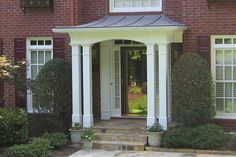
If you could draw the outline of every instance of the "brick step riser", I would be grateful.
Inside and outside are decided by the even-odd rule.
[[[94,143],[94,144],[93,148],[96,149],[101,149],[110,151],[121,150],[137,151],[144,151],[145,148],[143,144],[143,146],[134,146],[136,145],[131,146],[127,145],[111,144],[106,144]]]
[[[146,130],[129,130],[123,129],[125,130],[121,129],[120,130],[118,129],[104,129],[96,128],[94,129],[95,133],[110,133],[117,134],[115,133],[120,134],[145,134],[143,135],[147,134]]]
[[[147,141],[147,137],[130,136],[129,135],[125,136],[113,134],[113,135],[102,134],[104,135],[97,135],[96,134],[97,140],[106,141],[118,141],[133,142],[145,142]]]

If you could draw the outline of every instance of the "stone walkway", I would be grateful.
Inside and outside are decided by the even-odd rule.
[[[236,157],[236,156],[218,155],[214,155],[196,154],[179,153],[175,153],[159,152],[153,152],[149,151],[139,152],[133,152],[115,151],[111,151],[99,150],[95,150],[89,151],[81,150],[70,156],[71,157]]]

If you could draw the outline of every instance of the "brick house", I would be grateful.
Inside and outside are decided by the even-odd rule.
[[[64,58],[72,64],[73,80],[73,106],[72,121],[83,123],[84,127],[92,126],[95,119],[109,120],[114,117],[147,117],[147,126],[151,125],[158,119],[166,130],[171,119],[171,65],[182,52],[195,52],[200,54],[209,61],[216,86],[216,105],[217,111],[216,122],[227,127],[233,126],[236,118],[236,43],[236,2],[232,0],[127,0],[102,0],[98,1],[86,0],[72,0],[68,1],[60,0],[45,0],[45,4],[36,4],[33,9],[29,0],[29,5],[19,3],[27,0],[15,1],[6,0],[0,2],[0,54],[4,54],[14,60],[27,59],[29,66],[27,72],[27,78],[35,78],[39,70],[50,58]],[[31,92],[28,91],[27,98],[17,94],[13,85],[0,83],[1,95],[4,90],[4,105],[14,105],[26,108],[29,113],[34,113]],[[140,113],[129,105],[133,103],[131,91],[136,87],[142,91],[137,97],[142,97],[144,101],[143,105],[148,109]]]

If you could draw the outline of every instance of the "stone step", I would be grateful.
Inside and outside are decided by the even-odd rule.
[[[145,147],[145,144],[147,143],[137,142],[132,142],[116,141],[94,141],[94,149],[102,149],[110,151],[118,150],[122,150],[137,151],[144,151]]]
[[[125,134],[147,134],[147,130],[146,129],[134,128],[127,127],[127,128],[118,127],[114,128],[110,127],[94,127],[94,131],[97,133],[113,133],[122,134],[120,133]]]
[[[113,133],[95,133],[97,140],[104,141],[117,141],[132,142],[141,142],[146,143],[147,141],[147,134],[130,134],[118,133],[120,134],[116,133],[115,134]]]

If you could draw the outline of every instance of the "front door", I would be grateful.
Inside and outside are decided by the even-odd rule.
[[[121,101],[122,115],[129,116],[146,116],[147,112],[147,76],[146,47],[121,47]]]

